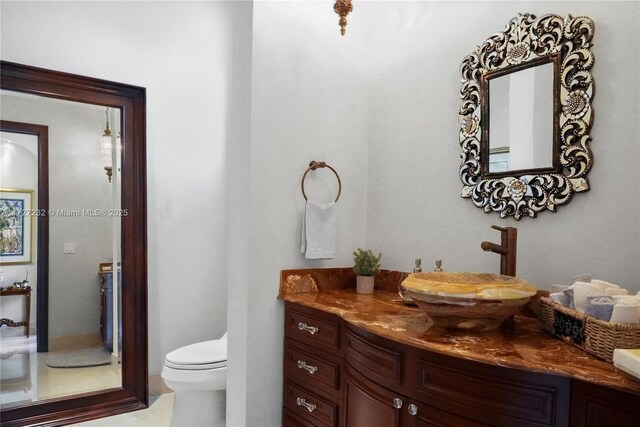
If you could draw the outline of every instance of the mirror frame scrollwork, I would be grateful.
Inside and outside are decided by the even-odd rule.
[[[556,213],[557,207],[568,203],[576,193],[588,191],[590,187],[587,175],[593,164],[590,130],[594,116],[592,104],[595,89],[591,69],[595,61],[591,50],[595,24],[590,18],[582,16],[577,17],[548,14],[538,18],[531,14],[519,14],[507,24],[505,31],[494,34],[463,59],[461,66],[462,83],[460,91],[461,101],[459,112],[461,159],[459,177],[463,185],[460,197],[471,198],[473,203],[487,213],[498,212],[503,219],[510,216],[519,221],[522,217],[536,217],[538,213],[547,210]],[[547,62],[554,63],[553,166],[549,168],[511,171],[507,173],[489,173],[488,164],[489,140],[489,79]]]

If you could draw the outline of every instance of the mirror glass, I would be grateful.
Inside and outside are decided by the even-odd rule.
[[[489,173],[495,173],[553,167],[553,158],[558,154],[553,153],[554,99],[553,87],[554,73],[552,62],[488,79],[489,89]]]
[[[121,251],[121,220],[127,213],[121,210],[120,143],[120,110],[93,105],[4,91],[0,92],[3,125],[0,144],[0,242],[2,252],[0,256],[0,309],[3,322],[0,328],[0,402],[3,409],[49,399],[122,386],[121,343],[121,273],[118,268]],[[20,132],[5,124],[12,123],[47,126],[48,135],[48,173],[42,175],[38,136]],[[38,254],[39,219],[43,215],[48,222],[48,254]],[[49,206],[45,211],[38,206],[38,192],[48,188]],[[48,287],[48,307],[40,306],[37,296],[43,285]],[[40,265],[48,265],[48,275],[38,284]],[[38,317],[43,311],[49,315]]]

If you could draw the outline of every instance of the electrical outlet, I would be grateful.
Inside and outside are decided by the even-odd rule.
[[[75,254],[75,242],[65,242],[64,245],[63,253],[66,254]]]

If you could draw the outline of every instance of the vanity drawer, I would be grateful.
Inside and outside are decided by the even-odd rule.
[[[301,383],[307,383],[314,386],[329,388],[332,391],[337,391],[340,387],[341,363],[340,358],[319,352],[299,344],[290,339],[286,339],[284,356],[285,364],[285,369],[289,378]]]
[[[510,376],[498,374],[487,376],[459,366],[454,366],[450,361],[446,364],[418,359],[417,364],[417,393],[416,398],[430,405],[479,421],[498,426],[566,426],[568,422],[568,411],[559,403],[568,401],[569,385],[567,378],[546,376],[546,380],[536,381],[536,374],[514,370]],[[490,373],[490,367],[482,367],[483,373]]]
[[[292,383],[288,382],[285,384],[284,406],[293,413],[306,420],[310,420],[318,427],[332,426],[337,426],[338,422],[338,405],[331,401],[319,397],[315,394],[307,391],[299,387]]]
[[[296,415],[290,410],[285,408],[283,414],[283,427],[316,427],[315,425],[306,419],[300,417]]]
[[[285,313],[285,335],[296,340],[327,351],[336,350],[340,350],[340,325],[337,318],[332,316],[322,317],[301,310],[293,309],[288,304]]]
[[[400,385],[402,378],[403,353],[382,347],[361,337],[357,336],[351,332],[347,330],[345,344],[346,359],[351,366],[364,375],[381,384],[387,386]]]

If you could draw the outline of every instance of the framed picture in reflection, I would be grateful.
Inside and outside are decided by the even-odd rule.
[[[33,263],[34,219],[38,212],[34,208],[34,190],[0,189],[0,265],[21,264],[28,264]]]

